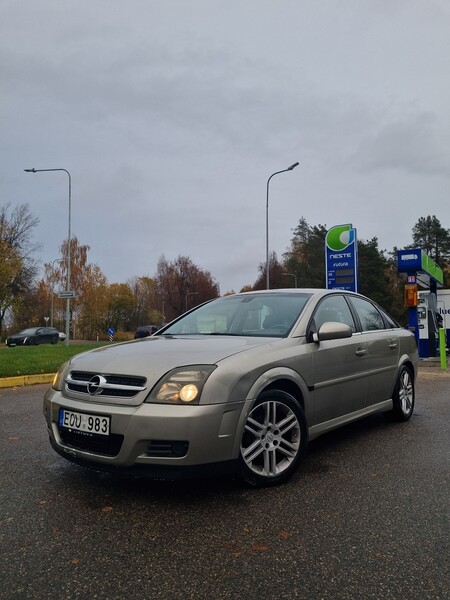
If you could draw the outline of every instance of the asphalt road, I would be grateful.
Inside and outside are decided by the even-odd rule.
[[[406,424],[392,424],[380,414],[320,438],[311,444],[309,455],[292,481],[280,488],[252,490],[233,478],[203,480],[180,483],[127,479],[93,473],[66,462],[49,448],[40,402],[47,385],[0,390],[0,599],[136,599],[275,600],[286,599],[329,600],[350,599],[441,600],[450,598],[449,547],[450,484],[450,374],[436,370],[419,374],[415,416]]]

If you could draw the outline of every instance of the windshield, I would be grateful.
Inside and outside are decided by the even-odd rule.
[[[20,334],[31,335],[35,334],[37,330],[36,328],[29,328],[21,331]]]
[[[300,293],[272,294],[254,294],[230,296],[220,298],[200,307],[177,321],[162,331],[160,335],[190,335],[194,334],[275,337],[283,337],[287,335],[297,320],[311,294]]]

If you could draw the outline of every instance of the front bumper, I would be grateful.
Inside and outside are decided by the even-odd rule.
[[[66,398],[60,393],[50,388],[44,398],[44,414],[52,446],[60,454],[69,460],[104,470],[122,469],[140,471],[146,468],[155,472],[193,470],[218,463],[229,464],[235,462],[239,455],[241,414],[246,402],[209,405],[196,405],[188,406],[144,403],[138,406],[123,406],[96,403]],[[59,412],[61,408],[81,412],[111,417],[111,432],[108,440],[102,438],[107,437],[82,434],[59,427]]]

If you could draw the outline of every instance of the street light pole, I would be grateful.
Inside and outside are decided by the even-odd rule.
[[[188,309],[188,297],[191,295],[197,295],[200,293],[198,292],[188,292],[186,295],[186,313]]]
[[[66,291],[69,292],[71,283],[71,176],[68,170],[62,168],[48,169],[34,169],[24,169],[25,172],[32,173],[44,172],[63,171],[68,175],[68,189],[69,193],[68,198],[69,202],[68,209],[68,238],[67,261],[67,272]],[[65,341],[65,345],[69,345],[70,329],[70,298],[67,296],[66,303],[66,327],[65,332],[66,336]]]
[[[286,273],[282,273],[282,275],[289,276],[290,276],[294,277],[294,287],[297,288],[297,275],[292,273],[288,273],[284,272]]]
[[[286,172],[292,170],[300,164],[297,162],[285,169],[275,172],[269,177],[267,181],[266,196],[266,289],[270,289],[269,276],[269,216],[268,208],[269,204],[269,185],[270,181],[275,175]]]
[[[52,261],[51,274],[51,319],[50,326],[53,327],[54,306],[54,264],[57,262],[63,262],[63,259],[56,259]]]

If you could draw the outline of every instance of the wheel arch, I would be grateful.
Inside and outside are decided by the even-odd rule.
[[[398,375],[403,367],[407,368],[410,372],[413,378],[414,382],[415,382],[417,374],[417,367],[410,359],[406,354],[400,361],[398,366],[396,382],[395,381],[394,390],[398,379]]]
[[[392,410],[388,412],[395,421],[408,421],[412,414],[413,414],[415,401],[415,384],[417,372],[415,364],[409,360],[405,360],[399,364],[399,366],[394,388],[393,387],[392,398],[393,403]],[[411,389],[407,390],[403,383],[401,375],[404,370],[408,372],[411,379]],[[403,393],[401,397],[400,391],[403,387]]]
[[[407,368],[410,372],[413,378],[414,383],[417,375],[417,370],[412,362],[406,354],[399,362],[397,368],[394,381],[392,387],[391,394],[391,398],[393,398],[397,385],[398,385],[399,375],[403,367]]]
[[[247,395],[246,402],[250,401],[250,408],[263,391],[277,389],[287,392],[297,400],[306,414],[307,406],[307,399],[309,394],[308,387],[302,378],[295,370],[283,367],[269,370],[262,374],[254,383],[251,387]]]
[[[308,401],[309,395],[308,386],[297,372],[287,368],[275,368],[261,374],[251,387],[248,393],[240,415],[235,438],[233,451],[233,455],[237,457],[239,455],[241,438],[248,415],[251,411],[256,401],[262,392],[269,390],[277,390],[284,391],[290,395],[299,403],[308,421]]]

